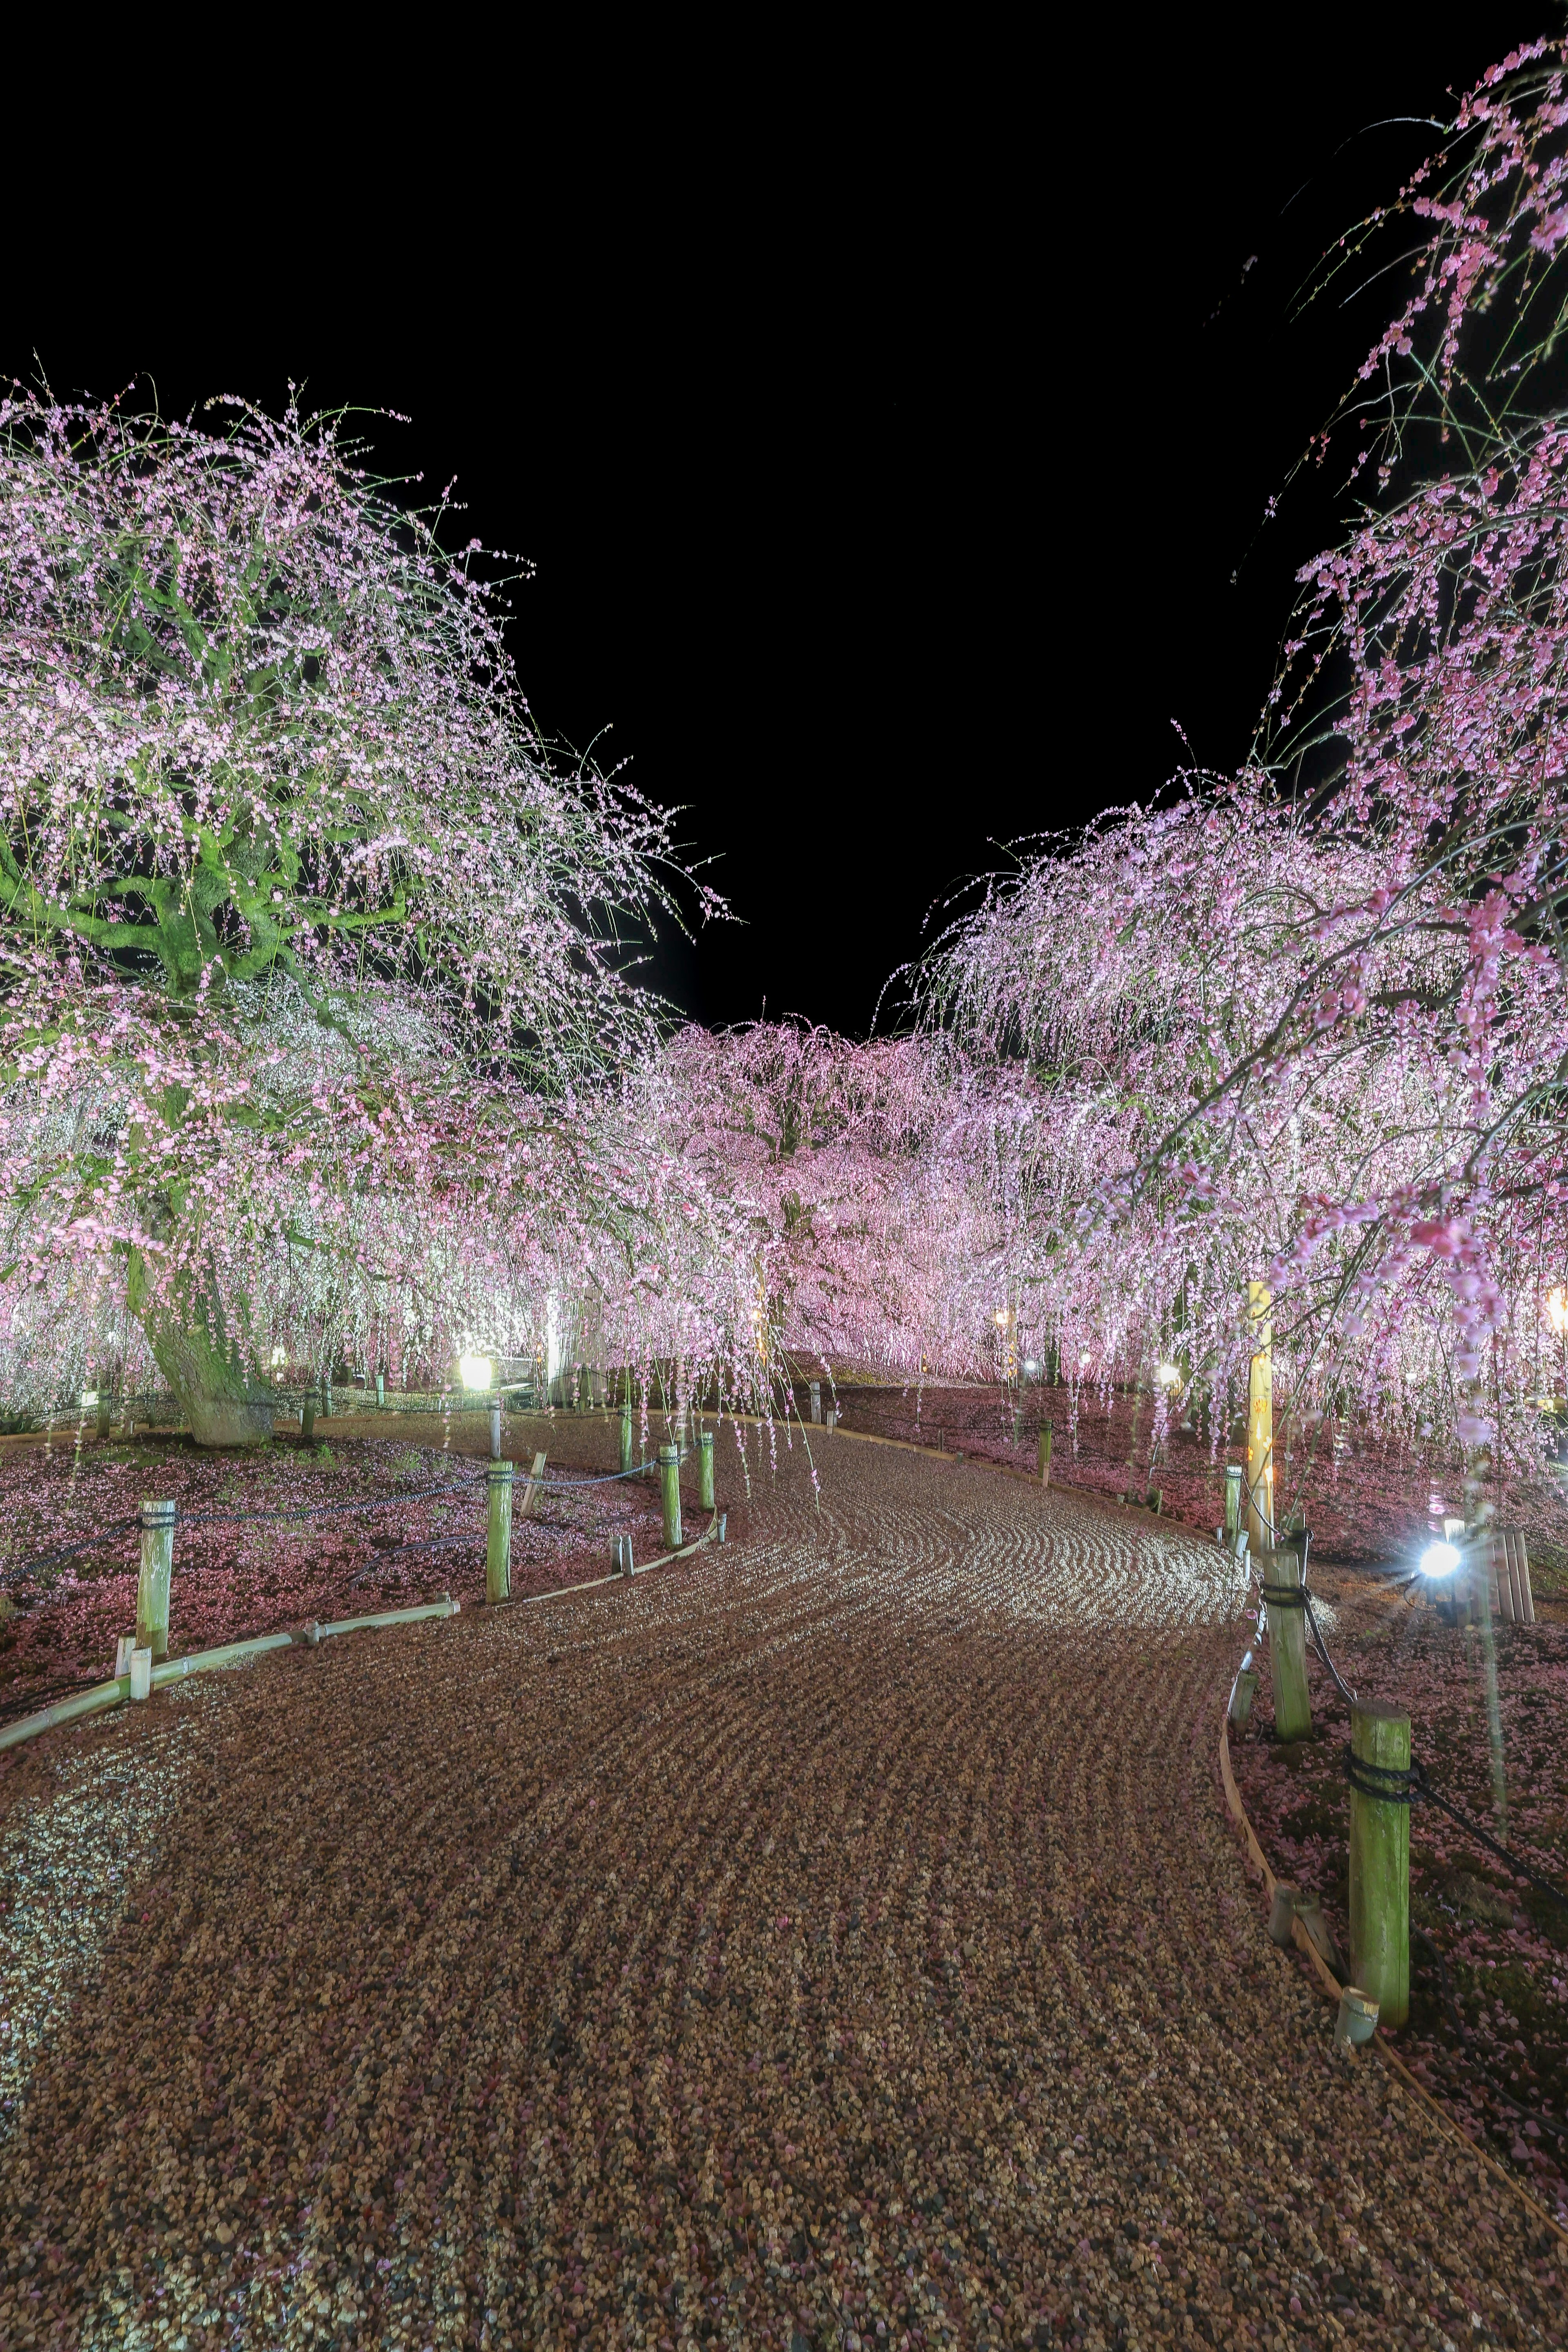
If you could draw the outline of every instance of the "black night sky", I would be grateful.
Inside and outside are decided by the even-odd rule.
[[[356,403],[411,417],[366,425],[386,467],[458,482],[462,531],[532,560],[510,633],[522,683],[545,733],[619,761],[650,796],[686,807],[683,834],[741,919],[658,950],[654,975],[686,1011],[714,1024],[793,1012],[863,1034],[889,972],[918,950],[929,908],[1011,839],[1155,790],[1181,757],[1177,719],[1199,762],[1226,768],[1243,754],[1289,604],[1291,572],[1335,527],[1315,488],[1260,532],[1263,506],[1343,385],[1392,299],[1389,285],[1343,310],[1337,295],[1292,324],[1289,300],[1321,249],[1400,182],[1436,133],[1385,117],[1433,115],[1510,45],[1554,21],[1547,5],[1412,17],[1406,9],[1332,6],[1250,25],[1237,54],[1228,16],[1098,52],[988,61],[949,121],[935,86],[853,134],[854,108],[710,134],[705,115],[595,170],[592,194],[500,206],[481,254],[461,251],[471,204],[370,187],[351,226],[299,241],[308,202],[268,236],[288,264],[252,272],[226,227],[203,217],[156,268],[139,242],[106,240],[86,276],[37,254],[11,276],[1,357],[9,373],[107,394],[140,377],[171,415],[227,390],[278,406],[293,374],[310,406]]]

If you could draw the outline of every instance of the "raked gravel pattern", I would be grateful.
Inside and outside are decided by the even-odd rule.
[[[1151,1520],[967,1465],[827,1435],[816,1446],[819,1494],[797,1449],[771,1475],[753,1451],[748,1507],[733,1450],[720,1446],[733,1542],[629,1585],[287,1653],[39,1744],[0,1778],[7,2115],[0,2133],[0,2345],[780,2347],[1423,2345],[1563,2343],[1559,2244],[1365,2060],[1336,2057],[1327,2005],[1273,1946],[1222,1809],[1214,1759],[1218,1715],[1242,1643],[1241,1594],[1218,1548]]]

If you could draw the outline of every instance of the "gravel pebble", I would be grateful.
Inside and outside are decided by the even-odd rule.
[[[1240,1648],[1240,1588],[1212,1544],[974,1468],[840,1440],[804,1453],[752,1454],[750,1505],[728,1440],[718,1451],[732,1543],[632,1585],[294,1651],[39,1744],[0,1785],[16,1903],[50,1907],[50,1838],[85,1853],[120,1805],[132,1900],[83,1885],[91,1926],[53,1940],[61,1988],[0,2154],[0,2344],[205,2345],[897,2347],[1563,2343],[1557,2242],[1396,2092],[1374,2062],[1335,2055],[1329,2011],[1270,1943],[1216,1789],[1216,1719]],[[5,2011],[18,2000],[15,1942],[5,1947]]]

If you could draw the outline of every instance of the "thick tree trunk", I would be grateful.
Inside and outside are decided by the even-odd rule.
[[[203,1298],[184,1293],[167,1301],[153,1296],[141,1254],[132,1254],[127,1303],[141,1321],[155,1360],[180,1404],[195,1444],[205,1447],[254,1446],[267,1442],[273,1433],[274,1407],[258,1368],[250,1360],[250,1351],[224,1333],[222,1314]]]

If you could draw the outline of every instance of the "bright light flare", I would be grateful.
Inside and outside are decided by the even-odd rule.
[[[1039,1368],[1037,1360],[1032,1359],[1026,1359],[1024,1364],[1023,1370],[1026,1375],[1032,1377],[1037,1372]]]
[[[1173,1363],[1166,1362],[1157,1366],[1157,1380],[1167,1389],[1175,1390],[1182,1385],[1182,1375],[1179,1366]]]
[[[490,1358],[475,1355],[463,1355],[459,1360],[459,1374],[464,1388],[470,1390],[488,1390],[493,1383],[494,1366]]]
[[[1445,1540],[1437,1540],[1428,1545],[1422,1554],[1418,1564],[1420,1573],[1430,1579],[1442,1579],[1450,1575],[1461,1565],[1461,1554],[1454,1545]]]
[[[1548,1293],[1545,1301],[1545,1313],[1552,1328],[1559,1338],[1568,1335],[1568,1289],[1558,1286]]]

